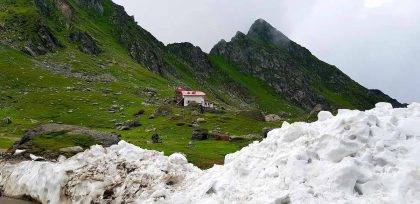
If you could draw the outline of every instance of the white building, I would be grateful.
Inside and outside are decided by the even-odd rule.
[[[188,91],[182,88],[183,87],[178,87],[176,90],[177,96],[178,94],[178,99],[180,104],[183,104],[183,106],[187,106],[192,103],[196,103],[199,104],[204,107],[208,107],[212,108],[213,106],[213,104],[212,103],[205,100],[206,93],[199,91]]]
[[[193,102],[201,105],[204,106],[205,100],[205,93],[200,91],[182,91],[181,96],[182,94],[183,102],[184,106],[188,106],[189,104]]]

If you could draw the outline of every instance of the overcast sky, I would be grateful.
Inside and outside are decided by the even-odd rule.
[[[348,75],[366,87],[379,89],[403,102],[420,102],[420,0],[414,0],[113,0],[117,3],[124,6],[129,14],[134,16],[139,25],[146,29],[164,43],[183,42],[187,41],[199,46],[207,52],[221,39],[230,40],[238,30],[246,33],[252,23],[259,18],[263,18],[281,31],[291,39],[312,51],[314,55],[326,62],[337,66]]]

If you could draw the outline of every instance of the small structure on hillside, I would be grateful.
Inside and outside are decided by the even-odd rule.
[[[188,106],[189,104],[196,103],[202,106],[203,107],[213,108],[214,107],[213,103],[210,102],[205,100],[205,98],[206,94],[204,92],[200,91],[187,90],[182,87],[178,87],[175,92],[176,92],[176,96],[177,104],[180,105],[184,106]]]

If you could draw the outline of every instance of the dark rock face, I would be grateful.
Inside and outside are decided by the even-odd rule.
[[[114,31],[118,37],[119,42],[123,44],[127,49],[133,59],[142,64],[147,68],[152,71],[159,73],[163,75],[169,73],[170,67],[167,63],[164,62],[164,56],[166,55],[166,51],[164,45],[148,32],[139,26],[138,26],[133,17],[128,15],[125,11],[123,7],[118,5],[114,5],[114,10],[111,15],[110,21],[115,27]]]
[[[24,52],[33,56],[36,56],[43,55],[49,52],[53,52],[57,50],[61,46],[58,41],[57,39],[48,28],[49,27],[43,26],[39,26],[38,30],[37,31],[37,37],[33,39],[31,39],[23,49]]]
[[[292,41],[279,31],[263,20],[259,19],[253,24],[247,35],[239,32],[234,36],[230,42],[222,40],[211,50],[210,54],[221,56],[237,65],[244,72],[252,75],[264,81],[280,95],[290,102],[308,111],[319,105],[325,110],[330,110],[332,106],[342,106],[339,101],[333,101],[336,99],[329,94],[333,93],[351,102],[354,108],[364,109],[373,107],[376,102],[383,101],[389,101],[389,98],[381,96],[372,98],[368,90],[354,81],[334,66],[328,64],[319,60],[308,50]]]
[[[52,3],[48,0],[34,0],[35,4],[37,7],[39,11],[42,15],[49,16],[54,8]]]
[[[251,27],[247,34],[249,37],[254,38],[260,38],[261,40],[269,42],[281,47],[287,48],[291,42],[291,40],[286,36],[268,23],[264,20],[262,19],[258,19]]]
[[[253,75],[264,81],[278,93],[283,96],[291,102],[309,110],[313,108],[317,104],[322,104],[328,108],[328,105],[322,96],[316,95],[314,90],[310,90],[310,82],[308,78],[300,68],[299,69],[298,63],[293,60],[287,55],[286,50],[280,49],[271,49],[263,43],[260,43],[253,38],[242,33],[238,32],[234,38],[229,43],[222,41],[215,46],[211,51],[211,54],[222,56],[235,63],[245,72]],[[255,31],[250,33],[256,35]],[[253,27],[259,27],[257,26],[253,25]]]
[[[104,11],[103,4],[103,0],[76,0],[76,2],[83,6],[85,6],[89,8],[93,9],[98,12],[101,13],[105,12]]]
[[[97,55],[101,53],[102,51],[98,45],[98,42],[90,36],[87,32],[78,31],[70,34],[69,37],[70,42],[76,43],[80,45],[78,46],[81,51],[87,54]]]
[[[192,70],[191,71],[200,79],[206,79],[210,74],[214,74],[215,71],[211,64],[211,63],[208,58],[208,55],[202,51],[200,47],[195,46],[190,43],[175,43],[173,44],[169,44],[167,47],[169,50],[171,52],[182,59],[186,62],[188,63]]]

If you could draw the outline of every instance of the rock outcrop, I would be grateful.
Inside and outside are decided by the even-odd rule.
[[[102,51],[99,46],[97,41],[93,38],[86,32],[81,31],[77,31],[70,34],[69,37],[70,42],[76,43],[81,51],[87,54],[96,55],[100,54]]]
[[[59,42],[56,37],[52,34],[51,30],[47,27],[42,25],[39,25],[37,31],[37,36],[36,36],[28,41],[26,46],[24,46],[23,51],[28,54],[35,56],[43,55],[49,52],[53,52],[57,50],[61,46]]]
[[[14,149],[23,149],[21,146],[33,139],[34,137],[46,134],[61,132],[69,134],[78,135],[82,135],[89,136],[100,144],[104,146],[109,146],[119,143],[120,139],[118,134],[107,133],[101,132],[87,128],[78,126],[71,125],[57,124],[44,124],[46,125],[41,125],[35,128],[27,130],[26,132],[19,142],[15,145]]]

